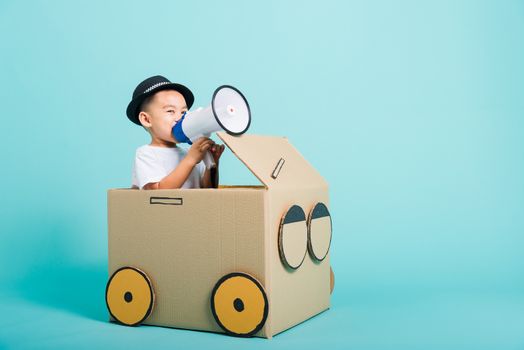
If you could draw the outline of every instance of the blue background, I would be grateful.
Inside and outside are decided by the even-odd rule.
[[[0,2],[0,92],[2,127],[0,250],[0,348],[222,348],[471,349],[524,349],[524,1],[183,1],[4,1]],[[337,282],[332,299],[332,309],[272,339],[237,339],[208,333],[152,327],[129,328],[108,323],[104,300],[107,266],[106,189],[129,186],[135,148],[149,142],[146,132],[125,119],[125,108],[138,81],[157,73],[188,85],[196,94],[196,105],[206,106],[215,87],[226,83],[239,87],[249,100],[253,114],[252,134],[285,135],[329,182],[334,230],[331,259]],[[221,165],[222,184],[256,184],[256,179],[228,152]]]

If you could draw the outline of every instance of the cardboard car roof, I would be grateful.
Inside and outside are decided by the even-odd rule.
[[[326,181],[320,174],[291,144],[286,137],[265,136],[248,134],[244,134],[240,136],[231,136],[224,132],[217,132],[217,135],[235,155],[262,183],[267,188],[327,188],[328,185]]]

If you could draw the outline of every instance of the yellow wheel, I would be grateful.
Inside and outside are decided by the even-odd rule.
[[[133,267],[124,267],[119,269],[112,275],[107,284],[106,289],[106,304],[110,314],[117,321],[125,325],[134,326],[139,324],[147,318],[151,314],[154,302],[154,295],[151,282],[147,275],[138,269]]]
[[[219,280],[216,284],[212,292],[211,299],[211,309],[214,317],[219,326],[227,333],[231,335],[246,337],[251,336],[258,332],[264,325],[268,315],[268,300],[265,292],[261,284],[253,277],[244,273],[230,273]]]

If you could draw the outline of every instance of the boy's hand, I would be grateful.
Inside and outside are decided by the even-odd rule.
[[[223,145],[213,144],[210,150],[211,153],[216,164],[218,164],[219,160],[219,159],[225,148],[225,146]]]
[[[210,150],[215,144],[214,141],[206,137],[202,137],[193,143],[188,151],[186,158],[187,158],[196,164],[200,162],[203,158],[206,152]]]

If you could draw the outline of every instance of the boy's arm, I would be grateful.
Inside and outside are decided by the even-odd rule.
[[[185,157],[173,171],[165,177],[159,182],[151,183],[146,184],[143,188],[147,190],[158,189],[171,189],[180,188],[188,178],[193,169],[196,164],[192,158]]]
[[[173,171],[165,177],[160,182],[150,183],[147,184],[142,188],[147,190],[160,189],[174,189],[179,188],[182,186],[189,176],[196,164],[200,162],[207,151],[214,143],[211,139],[202,137],[197,140],[190,148],[187,154]]]
[[[211,169],[206,169],[201,182],[201,187],[206,188],[218,188],[219,180],[219,160],[225,148],[225,145],[219,145],[215,144],[210,148],[210,152],[212,155],[216,166]]]
[[[202,178],[201,188],[217,188],[218,186],[218,164],[212,169],[206,169]]]

